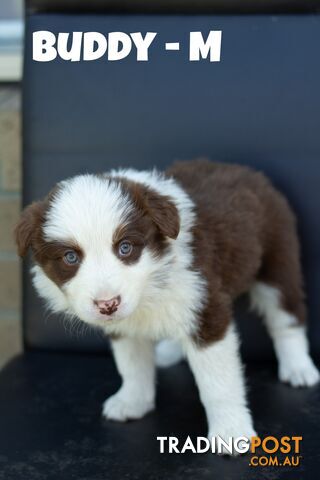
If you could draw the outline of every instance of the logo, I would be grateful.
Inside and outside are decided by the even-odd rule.
[[[302,436],[283,436],[279,438],[270,435],[270,436],[261,437],[257,436],[249,438],[244,436],[238,437],[231,437],[224,439],[219,436],[212,437],[211,441],[205,437],[197,437],[194,442],[189,435],[182,443],[177,437],[171,436],[158,436],[157,439],[159,441],[160,453],[181,454],[188,452],[199,454],[209,452],[219,454],[229,454],[234,455],[245,454],[249,454],[249,465],[252,467],[264,467],[268,466],[281,467],[298,467],[301,463],[302,456],[301,449]]]

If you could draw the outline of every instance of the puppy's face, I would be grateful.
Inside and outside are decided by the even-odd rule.
[[[30,246],[35,261],[34,274],[34,283],[40,295],[46,299],[53,310],[59,311],[63,310],[78,317],[88,323],[103,326],[111,322],[118,321],[131,315],[140,304],[150,301],[150,283],[159,281],[159,272],[170,260],[172,240],[177,238],[179,230],[179,217],[176,207],[169,198],[159,194],[145,186],[122,178],[102,176],[86,175],[77,177],[58,184],[45,200],[32,204],[24,210],[16,230],[16,238],[19,254],[24,257]]]

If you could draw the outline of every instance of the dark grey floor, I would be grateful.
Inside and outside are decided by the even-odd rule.
[[[120,382],[111,359],[103,356],[33,353],[15,358],[0,374],[0,480],[55,480],[158,479],[209,479],[217,478],[226,480],[275,479],[295,478],[300,479],[316,478],[320,460],[319,448],[320,388],[295,390],[277,382],[274,365],[258,364],[247,369],[251,405],[254,413],[256,427],[260,435],[302,435],[302,464],[299,468],[277,467],[254,468],[249,466],[250,456],[246,455],[236,458],[219,457],[211,454],[160,454],[156,437],[172,435],[183,441],[190,434],[192,438],[206,434],[205,416],[188,368],[183,364],[159,372],[157,411],[139,421],[122,424],[103,421],[100,414],[102,401],[117,389]]]

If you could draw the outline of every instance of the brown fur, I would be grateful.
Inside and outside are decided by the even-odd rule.
[[[136,207],[126,220],[125,224],[117,227],[113,237],[113,251],[125,264],[131,264],[139,260],[142,250],[147,246],[156,256],[163,255],[168,247],[167,238],[176,238],[179,231],[179,217],[177,209],[171,200],[147,187],[122,178],[113,178],[103,175],[99,176],[107,182],[118,182],[123,190],[123,194],[129,196],[131,201]],[[75,250],[81,260],[84,254],[79,246],[69,242],[62,244],[58,242],[49,242],[44,239],[42,229],[48,210],[60,186],[56,186],[43,201],[35,202],[26,207],[15,230],[15,236],[19,255],[24,257],[30,247],[35,260],[43,269],[49,278],[59,286],[71,279],[77,272],[79,265],[66,265],[63,259],[64,254],[69,250]],[[130,241],[133,246],[133,250],[129,257],[120,257],[118,253],[119,245],[122,240]]]
[[[192,267],[201,272],[207,281],[208,288],[206,305],[200,317],[196,340],[202,346],[222,338],[231,319],[233,301],[240,295],[249,290],[254,281],[259,280],[279,289],[283,308],[294,315],[302,323],[305,319],[305,310],[303,286],[295,218],[285,198],[275,190],[265,176],[246,167],[200,161],[175,163],[165,174],[173,177],[191,197],[195,204],[196,223],[193,229],[193,247],[194,261]],[[178,211],[171,199],[157,193],[148,187],[120,177],[111,178],[104,175],[106,182],[118,182],[125,195],[129,196],[136,208],[130,214],[123,225],[118,226],[113,237],[113,249],[117,256],[120,241],[127,240],[135,246],[130,256],[120,259],[128,264],[138,261],[143,248],[147,246],[155,255],[161,256],[170,246],[167,238],[176,239],[180,228]],[[48,242],[43,238],[42,225],[56,191],[55,188],[45,200],[32,204],[24,210],[16,230],[16,238],[19,254],[23,257],[31,246],[36,263],[40,264],[48,276],[59,286],[76,274],[78,266],[67,266],[63,260],[64,252],[73,248],[82,259],[83,253],[77,245]]]
[[[19,256],[24,257],[27,253],[30,247],[34,246],[34,241],[38,233],[39,228],[44,221],[44,217],[46,209],[46,203],[41,201],[39,202],[34,202],[25,208],[22,213],[19,221],[15,229],[14,233],[18,251]]]
[[[241,294],[247,291],[256,279],[279,289],[281,293],[283,308],[297,317],[300,322],[305,321],[305,311],[303,286],[295,218],[285,198],[275,189],[264,175],[242,166],[221,164],[203,160],[192,162],[178,162],[165,172],[177,181],[191,197],[196,206],[197,222],[194,228],[193,250],[194,254],[194,268],[201,271],[207,280],[209,288],[207,304],[201,317],[196,340],[201,344],[207,344],[222,338],[231,319],[233,301]]]
[[[70,250],[75,250],[81,260],[84,257],[80,247],[71,242],[66,243],[54,242],[49,242],[44,239],[42,227],[46,219],[46,214],[57,192],[59,187],[55,186],[44,200],[35,202],[25,208],[15,229],[15,238],[18,249],[18,253],[21,257],[25,256],[30,248],[31,248],[36,263],[40,264],[47,276],[59,286],[72,278],[77,272],[79,265],[67,265],[63,259],[65,253]]]
[[[134,182],[123,178],[116,178],[110,180],[118,181],[123,191],[124,195],[128,195],[132,203],[136,207],[126,220],[125,224],[118,227],[114,234],[113,243],[113,247],[116,254],[120,242],[125,239],[131,241],[134,247],[133,252],[129,257],[120,259],[125,263],[130,264],[138,260],[145,245],[157,256],[163,255],[169,246],[167,239],[168,237],[174,239],[178,236],[180,225],[178,211],[174,204],[169,198],[154,191],[146,186]]]
[[[81,262],[83,257],[83,253],[80,247],[72,243],[46,242],[41,238],[38,244],[35,245],[34,250],[34,257],[37,263],[39,263],[48,277],[60,287],[69,280],[74,277],[79,268],[79,264],[71,265],[66,264],[63,258],[66,252],[72,250],[76,252]]]
[[[53,192],[43,201],[35,202],[30,205],[23,211],[19,222],[15,230],[15,235],[19,256],[25,256],[29,248],[32,248],[33,255],[36,262],[41,265],[47,276],[59,286],[72,278],[77,272],[79,265],[67,265],[63,259],[65,253],[70,250],[75,250],[81,260],[84,257],[80,247],[71,243],[49,242],[44,239],[43,235],[42,226],[45,221],[45,216],[47,211],[50,206],[50,202]]]

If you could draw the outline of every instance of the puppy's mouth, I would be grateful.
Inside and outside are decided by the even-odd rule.
[[[98,321],[103,324],[110,323],[114,321],[118,321],[121,320],[121,316],[117,315],[117,310],[119,309],[115,309],[107,313],[104,308],[103,310],[99,312],[96,318],[97,318]]]

